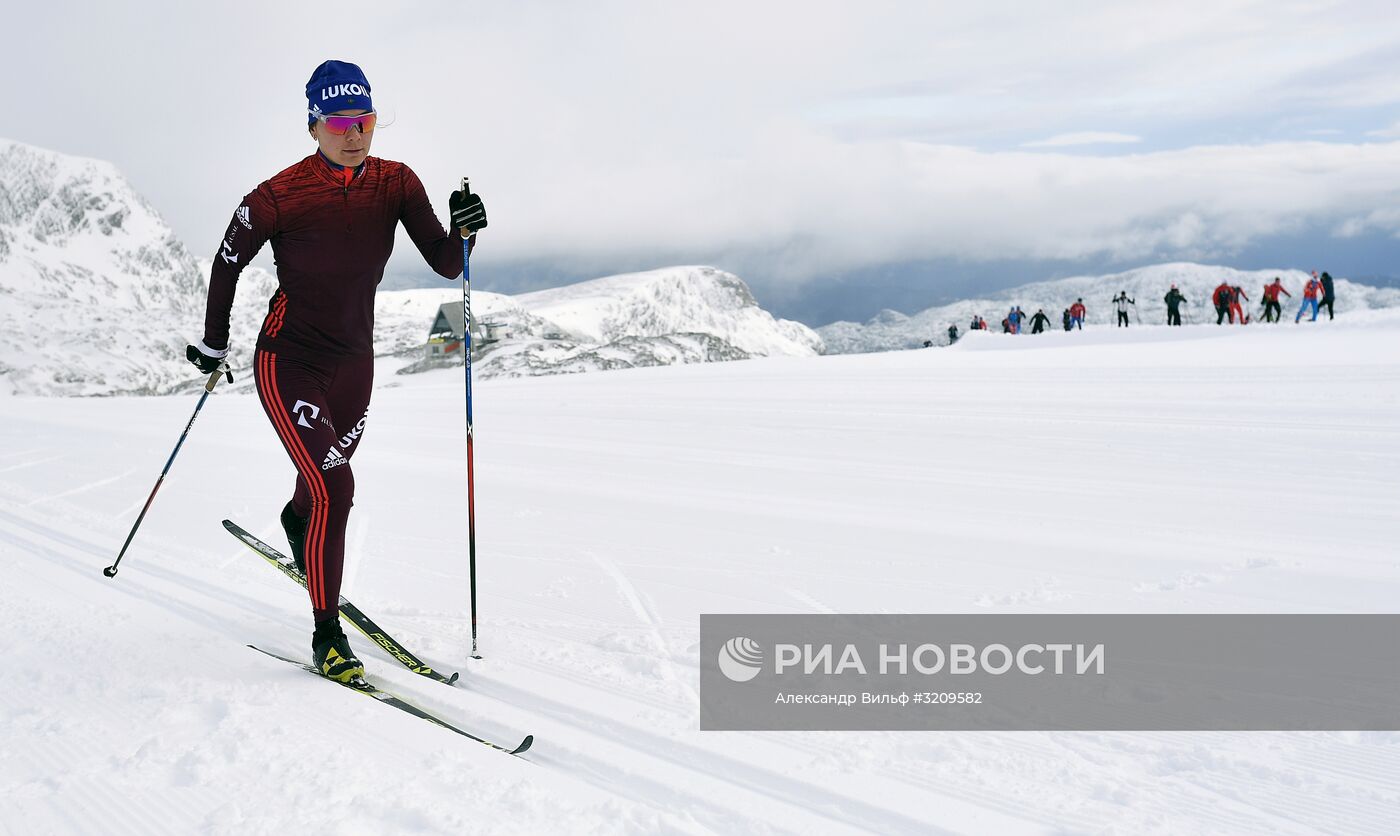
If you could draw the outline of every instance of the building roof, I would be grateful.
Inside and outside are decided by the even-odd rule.
[[[454,337],[461,339],[464,335],[464,326],[463,308],[461,302],[449,302],[441,305],[439,309],[432,328],[433,333],[450,329]]]

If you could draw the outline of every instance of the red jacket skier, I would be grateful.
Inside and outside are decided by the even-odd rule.
[[[1280,293],[1291,298],[1291,294],[1283,286],[1280,278],[1276,277],[1273,282],[1264,286],[1263,291],[1263,299],[1266,301],[1277,301]]]
[[[1230,297],[1229,310],[1232,323],[1248,324],[1241,304],[1241,300],[1248,301],[1248,298],[1241,286],[1232,286],[1230,289]]]
[[[1078,327],[1081,331],[1086,313],[1086,308],[1082,301],[1082,297],[1069,307],[1071,328]]]
[[[297,473],[294,494],[280,516],[298,566],[305,575],[313,609],[313,664],[325,676],[348,682],[365,673],[339,626],[338,611],[346,525],[355,490],[350,462],[363,436],[372,384],[374,299],[400,223],[431,268],[446,279],[457,278],[464,268],[460,231],[474,232],[488,225],[480,197],[455,191],[450,199],[452,234],[442,228],[416,174],[404,164],[369,156],[376,116],[367,79],[355,64],[327,60],[316,69],[307,84],[308,130],[319,150],[250,191],[234,214],[211,271],[203,341],[186,354],[203,372],[211,372],[228,353],[230,312],[239,273],[267,241],[272,243],[279,283],[257,337],[253,375],[261,404]]]
[[[1310,321],[1316,321],[1319,311],[1319,299],[1325,292],[1323,284],[1314,271],[1312,277],[1306,285],[1303,293],[1304,297],[1294,323],[1300,322],[1302,314],[1310,308],[1312,313]]]
[[[1280,278],[1276,276],[1273,282],[1265,285],[1263,290],[1264,312],[1264,318],[1266,322],[1276,322],[1280,319],[1281,309],[1279,298],[1280,293],[1291,298],[1291,294],[1283,286]]]
[[[1221,324],[1229,315],[1233,324],[1233,318],[1230,312],[1230,307],[1233,297],[1233,287],[1226,282],[1222,282],[1213,292],[1212,299],[1217,311],[1217,325]]]

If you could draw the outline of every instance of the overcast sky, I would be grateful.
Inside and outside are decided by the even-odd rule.
[[[1220,261],[1268,258],[1270,242],[1288,241],[1287,259],[1312,249],[1355,272],[1382,272],[1400,253],[1400,17],[1392,2],[922,2],[316,3],[234,3],[10,4],[0,62],[6,88],[0,136],[116,163],[198,256],[212,255],[242,194],[315,148],[304,132],[305,79],[327,57],[362,65],[383,121],[373,153],[406,162],[420,174],[441,214],[457,177],[470,173],[492,219],[473,264],[478,282],[528,283],[529,272],[577,278],[648,266],[705,261],[734,270],[772,298],[791,298],[882,269],[919,288],[1007,263],[1026,270],[1141,264],[1179,258]],[[419,271],[416,252],[401,243],[393,271]]]

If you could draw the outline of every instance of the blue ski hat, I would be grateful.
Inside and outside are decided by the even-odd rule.
[[[328,114],[343,110],[361,109],[373,110],[369,84],[363,72],[356,64],[333,60],[328,60],[319,65],[308,80],[305,90],[308,102],[308,124],[315,121],[319,114]]]

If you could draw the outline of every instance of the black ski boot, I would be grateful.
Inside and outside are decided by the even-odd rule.
[[[337,617],[317,623],[313,637],[313,665],[323,676],[344,683],[364,678],[365,669],[350,647]]]
[[[297,516],[290,500],[281,512],[280,520],[287,537],[291,553],[298,571],[305,577],[304,550],[305,534],[308,522],[308,518]]]

